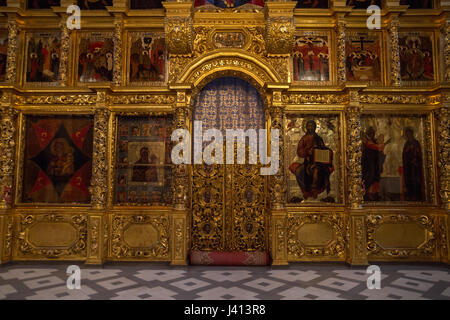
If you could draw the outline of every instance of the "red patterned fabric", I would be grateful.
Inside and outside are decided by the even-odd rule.
[[[254,265],[269,265],[269,256],[267,252],[231,252],[199,251],[191,251],[190,256],[190,265],[204,265],[237,266]]]

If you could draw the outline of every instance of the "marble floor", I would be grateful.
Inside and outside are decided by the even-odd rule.
[[[344,264],[320,264],[314,263],[292,264],[287,267],[215,267],[199,266],[173,267],[166,264],[130,263],[105,264],[101,267],[95,267],[78,264],[81,271],[80,289],[68,289],[67,284],[68,277],[67,268],[72,263],[58,263],[10,263],[0,267],[0,299],[11,299],[15,300],[80,299],[125,300],[136,299],[171,300],[175,299],[192,300],[235,300],[261,300],[350,299],[354,300],[369,299],[406,299],[410,300],[429,299],[450,300],[450,267],[445,265],[417,264],[378,264],[381,271],[381,289],[368,289],[367,280],[370,274],[366,273],[366,268],[350,267]]]

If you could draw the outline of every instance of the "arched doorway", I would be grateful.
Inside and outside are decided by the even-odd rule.
[[[194,159],[192,178],[192,226],[191,249],[195,251],[234,252],[265,252],[267,248],[266,189],[266,177],[260,174],[260,164],[249,164],[249,138],[245,138],[245,164],[237,164],[237,144],[233,143],[233,156],[234,164],[227,163],[227,147],[225,140],[227,129],[242,130],[254,129],[256,133],[265,128],[264,105],[258,90],[246,81],[233,77],[222,77],[214,80],[203,87],[196,97],[193,110],[194,128],[200,121],[202,126],[202,133],[209,129],[216,129],[221,132],[224,138],[223,147],[223,164],[196,164]],[[193,138],[194,143],[198,142],[198,133],[194,129]],[[202,151],[209,142],[203,141]]]

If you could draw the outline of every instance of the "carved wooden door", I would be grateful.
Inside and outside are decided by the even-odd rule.
[[[192,211],[192,250],[217,251],[265,251],[267,239],[266,232],[266,178],[260,175],[260,165],[236,164],[232,165],[193,165]]]

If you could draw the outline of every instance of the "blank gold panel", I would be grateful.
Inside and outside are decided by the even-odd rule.
[[[131,247],[140,248],[147,248],[151,247],[157,243],[158,237],[158,231],[150,224],[139,224],[141,225],[134,224],[136,225],[131,225],[124,231],[123,238],[126,243]]]
[[[37,247],[70,247],[77,239],[77,232],[74,227],[67,223],[41,222],[37,223],[30,228],[28,232],[28,239],[31,244]]]
[[[384,248],[403,248],[416,249],[427,240],[426,237],[426,231],[421,227],[415,223],[407,224],[391,224],[387,223],[382,225],[376,230],[375,235],[375,240]]]
[[[307,246],[325,246],[329,244],[333,240],[335,236],[331,226],[326,223],[319,223],[315,224],[311,223],[309,224],[305,224],[299,228],[297,234],[299,242],[300,241]]]

